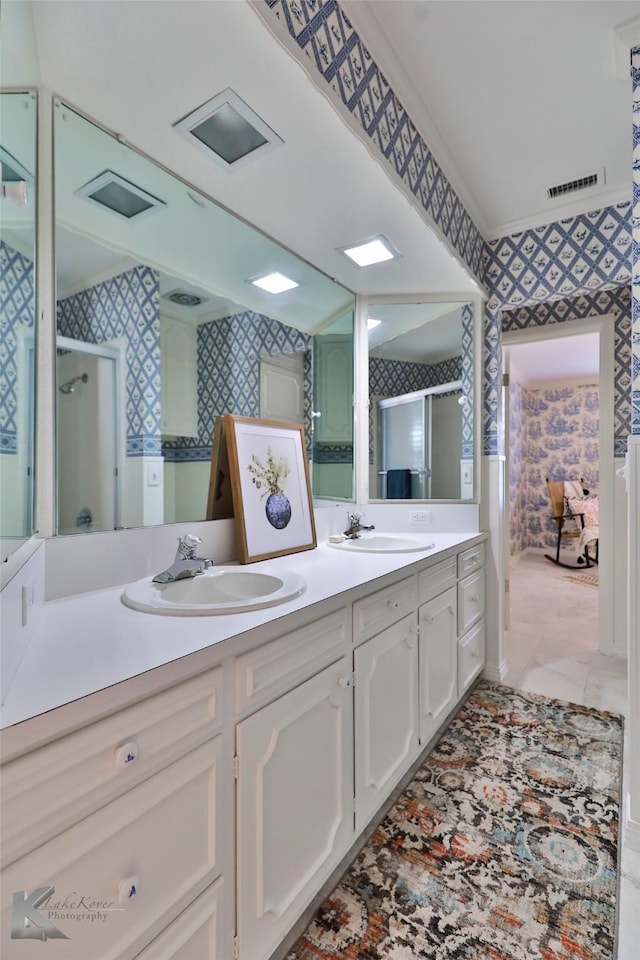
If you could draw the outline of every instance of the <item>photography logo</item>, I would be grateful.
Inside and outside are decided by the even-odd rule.
[[[44,903],[49,900],[54,891],[54,886],[36,888],[30,895],[25,891],[13,892],[11,939],[36,939],[44,941],[51,939],[70,939],[37,909]]]

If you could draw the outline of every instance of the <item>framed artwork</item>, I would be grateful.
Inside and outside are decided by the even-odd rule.
[[[216,416],[214,423],[214,432],[209,485],[206,514],[207,520],[232,518],[234,514],[233,505],[230,472],[223,416]]]
[[[224,417],[224,424],[240,562],[247,563],[316,548],[316,536],[303,427],[299,424],[228,415]]]

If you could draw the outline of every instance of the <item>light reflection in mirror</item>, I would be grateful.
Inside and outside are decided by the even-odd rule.
[[[369,440],[369,490],[371,499],[396,500],[468,500],[474,497],[473,323],[474,317],[472,303],[403,302],[399,303],[370,303],[368,309],[370,435]]]
[[[351,367],[348,389],[349,424],[341,424],[343,448],[352,441],[353,294],[61,103],[57,103],[54,116],[57,302],[58,373],[58,388],[80,373],[88,344],[113,358],[101,377],[92,371],[73,393],[56,390],[58,431],[65,434],[58,446],[58,533],[72,533],[205,519],[214,418],[224,413],[298,420],[304,424],[310,460],[318,437],[312,412],[319,412],[321,392],[335,396],[318,382],[322,368],[314,359],[330,329],[337,323]],[[90,183],[100,177],[101,190],[110,171],[118,188],[127,183],[160,201],[157,209],[126,217],[86,198]],[[353,468],[342,449],[341,473],[320,462],[314,487],[320,497],[353,498]],[[295,279],[299,286],[276,296],[260,289],[250,281],[275,270]],[[101,429],[98,417],[107,416],[113,429]],[[76,429],[74,418],[81,418],[83,430]]]
[[[0,195],[0,533],[2,562],[34,532],[34,438],[35,404],[34,345],[36,332],[35,312],[36,166],[36,135],[37,101],[34,93],[2,92],[0,96],[1,129],[0,138],[1,189]]]

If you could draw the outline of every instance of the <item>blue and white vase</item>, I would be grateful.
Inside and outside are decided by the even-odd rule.
[[[291,505],[287,497],[282,493],[277,493],[269,496],[266,502],[265,510],[267,519],[272,526],[277,529],[284,529],[288,524],[291,518]]]

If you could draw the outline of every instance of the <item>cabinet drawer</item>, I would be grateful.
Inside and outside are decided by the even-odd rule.
[[[137,956],[135,960],[223,960],[222,944],[223,882],[221,878],[191,904],[155,939]]]
[[[458,635],[463,636],[467,631],[484,613],[484,600],[485,580],[484,571],[480,570],[458,583]]]
[[[110,716],[3,766],[0,791],[3,812],[1,830],[3,864],[8,864],[171,763],[186,752],[214,735],[221,727],[222,705],[222,670],[216,668]]]
[[[466,690],[483,668],[485,656],[485,634],[484,623],[480,622],[458,641],[458,697],[461,697]]]
[[[295,687],[345,655],[349,638],[349,613],[347,607],[239,657],[236,662],[236,708],[239,713],[246,709],[260,706]]]
[[[47,942],[46,957],[70,960],[130,960],[219,876],[220,804],[220,781],[219,758],[221,737],[203,745],[7,868],[3,873],[4,890],[25,891],[28,897],[36,888],[53,887],[48,908],[43,905],[38,910],[69,939],[52,939]],[[10,938],[11,922],[11,901],[5,896],[2,920],[2,956],[42,960],[42,943],[37,940],[20,940],[18,952]]]
[[[459,579],[463,579],[477,569],[483,566],[485,561],[485,549],[484,544],[479,544],[459,554],[457,559],[458,563],[457,575]]]
[[[358,645],[414,611],[416,607],[416,596],[415,581],[413,577],[409,577],[393,585],[355,602],[353,606],[354,628],[354,643]]]
[[[440,562],[420,572],[418,576],[418,601],[419,605],[428,601],[457,583],[457,565],[456,556],[447,560]]]

